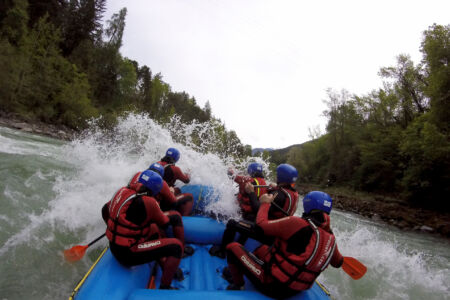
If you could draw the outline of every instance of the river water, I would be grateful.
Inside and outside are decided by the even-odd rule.
[[[106,243],[105,239],[90,248],[82,261],[72,264],[66,263],[61,252],[76,244],[85,244],[104,232],[105,227],[99,210],[118,188],[126,184],[135,171],[146,169],[149,164],[160,159],[168,147],[177,147],[182,155],[178,165],[183,169],[190,170],[193,184],[205,184],[214,186],[221,195],[221,202],[211,209],[236,217],[237,210],[232,198],[236,189],[225,174],[229,164],[212,154],[201,154],[202,149],[189,142],[189,134],[194,131],[201,132],[206,144],[214,142],[203,125],[177,125],[178,139],[182,137],[186,146],[179,144],[172,139],[170,132],[143,115],[131,115],[120,121],[113,135],[107,135],[95,127],[71,143],[0,127],[0,299],[67,299],[76,284],[86,272]],[[423,234],[409,233],[351,214],[334,210],[331,215],[332,224],[341,251],[344,255],[356,257],[368,267],[368,273],[356,282],[339,269],[328,268],[319,278],[331,292],[334,299],[450,299],[450,243],[446,240]]]

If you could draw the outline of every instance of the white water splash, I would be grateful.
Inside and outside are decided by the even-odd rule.
[[[331,291],[336,299],[352,299],[357,295],[364,295],[363,299],[443,299],[442,295],[448,295],[450,291],[448,282],[450,271],[450,262],[447,252],[437,253],[437,249],[444,249],[450,245],[447,241],[431,237],[429,246],[423,242],[424,236],[414,233],[405,233],[378,223],[371,222],[357,216],[335,211],[331,216],[334,225],[333,229],[336,235],[340,252],[345,256],[355,257],[367,266],[368,270],[364,277],[356,282],[342,271],[329,267],[320,278]],[[411,247],[417,240],[419,248]]]
[[[177,136],[184,136],[183,140],[187,145],[179,144],[172,139],[170,132],[146,116],[131,114],[121,119],[112,134],[107,133],[95,126],[90,130],[86,132],[78,139],[64,146],[65,159],[76,167],[75,171],[70,177],[62,176],[56,182],[54,189],[58,196],[50,204],[50,219],[72,231],[76,231],[82,228],[90,231],[89,236],[95,236],[94,232],[99,232],[105,228],[100,215],[101,208],[119,188],[127,184],[129,180],[135,172],[144,170],[152,163],[158,161],[162,158],[169,147],[176,147],[182,154],[177,166],[191,174],[191,184],[200,184],[212,186],[219,195],[221,200],[208,208],[224,215],[232,217],[238,217],[238,209],[235,201],[236,185],[227,177],[227,170],[230,164],[217,156],[204,150],[213,142],[215,137],[211,134],[211,124],[181,124],[175,117],[170,125],[171,130],[178,128]],[[191,141],[190,136],[194,131],[200,136],[204,136],[204,147],[196,145]],[[261,161],[260,158],[252,159]]]

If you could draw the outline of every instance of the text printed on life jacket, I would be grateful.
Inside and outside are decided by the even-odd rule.
[[[138,245],[139,250],[140,249],[149,248],[160,245],[161,243],[161,241],[157,241],[153,242],[148,242],[141,244]]]
[[[245,255],[243,255],[239,258],[245,263],[243,264],[247,265],[255,274],[259,275],[261,274],[261,270],[260,270],[249,261]]]

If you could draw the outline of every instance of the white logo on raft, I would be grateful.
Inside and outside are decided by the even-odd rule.
[[[332,241],[332,237],[330,236],[325,246],[324,252],[322,256],[320,258],[316,266],[319,267],[321,267],[328,257],[329,256],[332,249],[332,247],[330,247],[330,245]]]
[[[260,270],[249,261],[246,256],[243,255],[239,258],[241,258],[241,262],[242,260],[255,274],[259,275],[261,274],[261,270]]]
[[[161,241],[158,241],[154,242],[148,242],[141,244],[138,245],[138,249],[142,249],[149,248],[160,245],[161,243]]]

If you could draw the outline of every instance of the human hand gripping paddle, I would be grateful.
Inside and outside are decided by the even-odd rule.
[[[357,280],[363,277],[364,275],[367,271],[367,267],[355,258],[346,256],[344,256],[344,260],[343,263],[342,268],[352,279]],[[277,194],[273,195],[264,194],[260,199],[262,203],[270,203],[270,204],[275,206],[287,216],[289,216],[286,211],[285,211],[278,205],[273,201],[275,199],[276,195]]]
[[[70,249],[64,250],[64,256],[67,261],[71,262],[75,262],[83,258],[84,255],[86,251],[86,249],[98,241],[105,236],[105,232],[103,234],[92,241],[89,244],[85,245],[78,245],[74,246]]]

